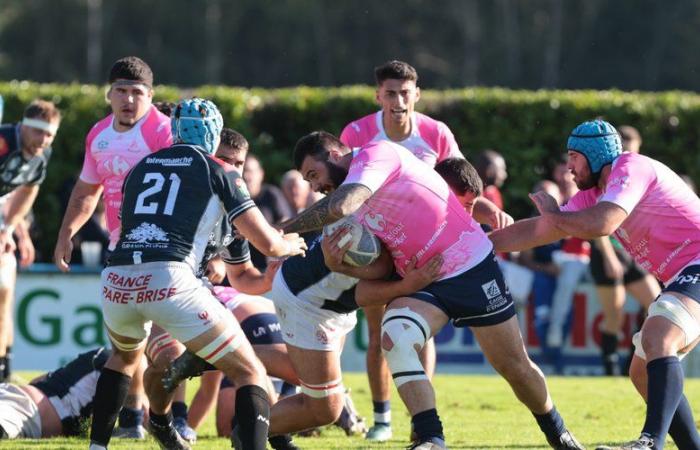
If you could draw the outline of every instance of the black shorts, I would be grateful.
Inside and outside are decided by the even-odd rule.
[[[454,277],[432,283],[424,289],[408,296],[431,304],[439,308],[452,320],[455,327],[474,327],[495,325],[506,321],[515,315],[514,303],[504,280],[503,275],[495,257],[492,253],[476,266],[469,270]]]
[[[688,297],[700,303],[700,265],[692,265],[687,267],[677,276],[674,279],[669,285],[662,290],[662,292],[676,292]]]
[[[591,244],[590,268],[591,274],[596,285],[603,286],[614,286],[622,284],[626,285],[641,280],[646,276],[648,272],[641,268],[625,250],[614,245],[615,253],[623,266],[624,270],[622,279],[614,279],[607,276],[605,272],[602,254],[596,244]]]

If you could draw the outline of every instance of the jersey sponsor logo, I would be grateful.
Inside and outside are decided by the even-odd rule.
[[[364,220],[368,227],[374,231],[382,232],[386,229],[387,224],[382,214],[367,213],[364,217]]]
[[[618,186],[622,189],[623,189],[629,186],[630,182],[630,178],[628,175],[624,175],[626,176],[617,177],[610,181],[609,182],[607,186],[608,190],[611,187]]]
[[[316,337],[319,342],[324,345],[328,345],[329,339],[328,334],[322,329],[320,329],[316,331]]]
[[[168,244],[162,244],[169,242],[169,239],[166,232],[161,228],[154,224],[144,222],[137,227],[133,229],[125,236],[126,240],[122,244],[122,248],[130,248],[136,246],[144,246],[148,248],[166,248]]]
[[[496,280],[492,280],[487,283],[481,285],[482,289],[488,299],[493,299],[501,295],[501,292]]]
[[[103,163],[104,168],[115,175],[120,176],[125,174],[129,171],[130,167],[127,161],[121,157],[117,155],[111,159],[106,159]]]
[[[700,274],[694,274],[696,275],[689,274],[691,275],[682,275],[677,278],[676,282],[679,284],[684,284],[688,283],[693,284],[699,283],[697,282],[700,281]]]
[[[190,166],[193,161],[193,157],[166,158],[154,157],[147,157],[146,160],[146,164],[155,164],[160,165],[164,167],[183,167]]]
[[[107,149],[109,145],[109,141],[105,140],[99,140],[97,144],[97,148],[98,150],[102,150]]]
[[[0,136],[0,157],[6,155],[9,151],[9,146],[6,140],[3,136]]]
[[[209,315],[208,311],[205,310],[198,313],[197,316],[200,320],[207,321],[209,317]]]
[[[136,140],[132,140],[132,141],[129,146],[128,145],[127,151],[134,153],[138,153],[141,151],[141,147],[137,141]]]

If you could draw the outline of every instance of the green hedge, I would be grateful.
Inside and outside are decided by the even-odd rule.
[[[467,158],[483,148],[494,148],[505,156],[510,174],[504,189],[505,206],[516,218],[528,215],[530,208],[526,194],[534,183],[546,175],[554,161],[564,153],[567,134],[579,122],[601,115],[615,124],[631,124],[640,129],[644,139],[643,152],[700,181],[699,127],[700,123],[700,95],[684,92],[655,93],[607,91],[521,91],[476,88],[444,91],[424,91],[419,106],[420,110],[449,124]],[[311,130],[322,129],[338,134],[349,121],[377,110],[373,88],[361,86],[324,89],[304,87],[268,90],[204,86],[181,94],[211,98],[221,109],[226,125],[242,132],[250,140],[252,150],[262,158],[269,179],[275,181],[292,165],[291,150],[297,139]],[[44,238],[36,243],[45,260],[50,258],[62,214],[60,191],[66,181],[77,176],[82,163],[85,135],[92,125],[109,112],[104,97],[105,88],[89,85],[60,85],[11,82],[0,84],[0,93],[5,99],[5,122],[18,120],[25,105],[37,97],[55,101],[63,111],[64,119],[54,145],[55,151],[48,175],[35,208],[36,217]],[[172,87],[157,87],[156,100],[176,101],[182,92]]]

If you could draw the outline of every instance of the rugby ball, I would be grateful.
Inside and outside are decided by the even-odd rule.
[[[381,252],[381,244],[378,238],[366,227],[360,224],[353,216],[349,216],[324,227],[324,237],[332,234],[337,228],[341,227],[346,230],[346,234],[342,236],[338,244],[339,247],[344,247],[348,242],[352,242],[344,257],[344,262],[350,265],[358,267],[365,266],[375,261],[379,256]]]

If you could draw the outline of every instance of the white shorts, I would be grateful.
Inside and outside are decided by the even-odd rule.
[[[26,438],[37,439],[41,438],[42,432],[42,427],[38,407],[25,391],[15,385],[7,383],[0,383],[0,425],[5,431],[10,439],[19,438]]]
[[[179,341],[184,343],[207,331],[221,320],[225,320],[228,326],[238,330],[235,334],[242,334],[230,313],[218,301],[202,281],[195,277],[190,267],[184,263],[176,262],[152,262],[137,265],[106,267],[102,273],[102,303],[105,323],[109,329],[116,334],[144,341],[150,332],[151,321],[155,322]]]
[[[325,351],[342,351],[343,337],[354,328],[357,322],[356,313],[343,314],[321,308],[294,295],[289,289],[280,270],[275,276],[269,298],[273,300],[281,327],[283,339],[288,344],[305,349]]]
[[[649,307],[647,319],[654,316],[661,316],[669,320],[683,330],[685,334],[685,348],[700,336],[700,326],[697,321],[678,298],[669,294],[662,293],[657,300],[652,303]],[[642,346],[642,331],[638,331],[633,337],[632,341],[635,347],[635,355],[646,361],[646,355]],[[688,354],[679,352],[677,356],[681,360]]]

